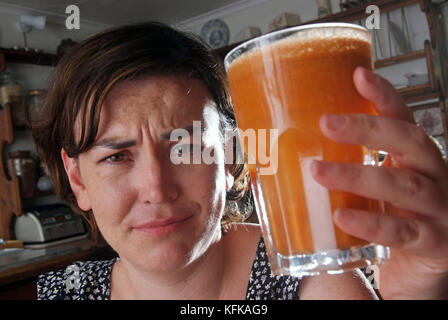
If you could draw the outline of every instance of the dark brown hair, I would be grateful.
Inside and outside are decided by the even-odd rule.
[[[90,37],[73,48],[63,56],[57,65],[45,100],[42,106],[41,117],[33,124],[32,131],[34,141],[38,154],[47,167],[57,195],[68,203],[72,209],[86,217],[91,229],[92,238],[97,242],[100,236],[92,212],[83,212],[78,206],[68,180],[60,154],[62,147],[72,159],[87,151],[93,144],[97,134],[102,104],[115,84],[128,80],[137,79],[142,76],[153,74],[172,75],[181,75],[201,80],[207,87],[215,100],[220,117],[221,133],[229,129],[236,130],[235,118],[225,74],[221,63],[217,61],[208,46],[193,35],[183,33],[161,23],[149,22],[119,27],[105,31]],[[227,194],[227,205],[222,224],[227,225],[232,221],[241,221],[251,212],[251,205],[243,210],[235,210],[247,192],[248,184],[248,175],[244,164],[234,164],[232,171],[235,181],[233,187]],[[75,123],[78,118],[80,126],[76,129],[81,134],[75,139]]]

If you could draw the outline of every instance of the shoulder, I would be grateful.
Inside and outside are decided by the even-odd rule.
[[[64,269],[48,272],[37,277],[37,300],[70,300],[99,299],[107,299],[109,295],[110,272],[113,264],[117,259],[99,261],[77,261],[68,266]]]
[[[232,244],[237,243],[239,248],[256,249],[262,235],[260,226],[258,224],[248,223],[235,223],[230,227],[228,231],[224,237],[226,241]]]
[[[253,261],[257,248],[259,241],[262,236],[260,227],[258,224],[244,223],[236,223],[232,225],[232,226],[222,238],[227,248],[228,253],[232,255],[236,254],[238,259],[245,257],[249,261]]]
[[[223,243],[225,250],[225,258],[226,272],[225,277],[227,283],[233,283],[232,289],[232,294],[229,294],[231,300],[236,298],[233,297],[238,297],[237,299],[244,299],[247,288],[247,282],[250,276],[252,264],[256,254],[258,242],[260,241],[261,234],[259,225],[238,223],[232,225],[230,229],[222,236],[221,241]]]
[[[323,274],[316,276],[311,276],[303,277],[303,282],[300,289],[300,298],[304,300],[318,299],[321,300],[374,300],[378,299],[376,294],[371,285],[359,268],[351,271],[347,271],[341,274],[327,275],[329,274]]]

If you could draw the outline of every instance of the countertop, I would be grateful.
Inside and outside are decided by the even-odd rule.
[[[43,249],[5,249],[0,251],[0,286],[14,282],[35,277],[46,272],[63,268],[75,261],[80,260],[95,260],[104,258],[108,259],[114,257],[114,251],[105,243],[95,244],[89,239],[82,239]]]

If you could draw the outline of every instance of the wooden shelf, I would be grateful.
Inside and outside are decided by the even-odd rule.
[[[427,84],[424,84],[402,88],[397,90],[400,94],[405,95],[411,95],[416,94],[422,92],[431,92],[432,90],[431,86],[429,83],[425,83]]]
[[[18,131],[31,131],[31,126],[27,124],[22,124],[18,125],[16,123],[13,127],[13,130]]]
[[[19,50],[10,49],[6,48],[0,48],[0,54],[3,54],[5,62],[19,63],[32,64],[46,66],[55,66],[58,61],[58,56],[53,54],[38,52]]]
[[[405,102],[407,103],[411,103],[428,100],[436,98],[441,98],[439,92],[433,90],[430,84],[426,84],[404,88],[397,90],[400,94]]]
[[[44,191],[36,190],[33,195],[22,195],[21,198],[24,199],[29,199],[41,197],[53,195],[55,195],[54,190],[48,190]]]
[[[320,23],[327,22],[333,22],[346,21],[346,22],[359,20],[365,18],[371,14],[366,13],[366,7],[370,5],[377,5],[380,9],[381,13],[385,13],[392,10],[413,4],[419,3],[422,8],[423,6],[423,2],[427,0],[378,0],[353,8],[310,21],[302,24]]]
[[[5,67],[4,54],[0,54],[0,71],[5,69]]]
[[[81,250],[56,257],[51,257],[33,262],[22,266],[9,269],[0,272],[0,287],[5,286],[5,285],[29,278],[35,277],[40,274],[50,271],[63,268],[75,261],[80,260],[88,260],[111,259],[117,256],[114,250],[110,246],[103,242],[96,245],[91,241],[87,239],[77,241]],[[68,247],[72,247],[73,243],[68,243],[59,246],[62,250]]]
[[[385,67],[399,63],[401,63],[426,57],[426,53],[425,50],[419,50],[421,51],[417,51],[402,55],[380,60],[376,60],[375,63],[375,69],[377,69]]]

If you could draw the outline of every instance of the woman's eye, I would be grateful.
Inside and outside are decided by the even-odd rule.
[[[128,156],[124,153],[116,153],[118,154],[114,154],[105,158],[104,161],[112,163],[118,163],[123,161],[127,159]]]

